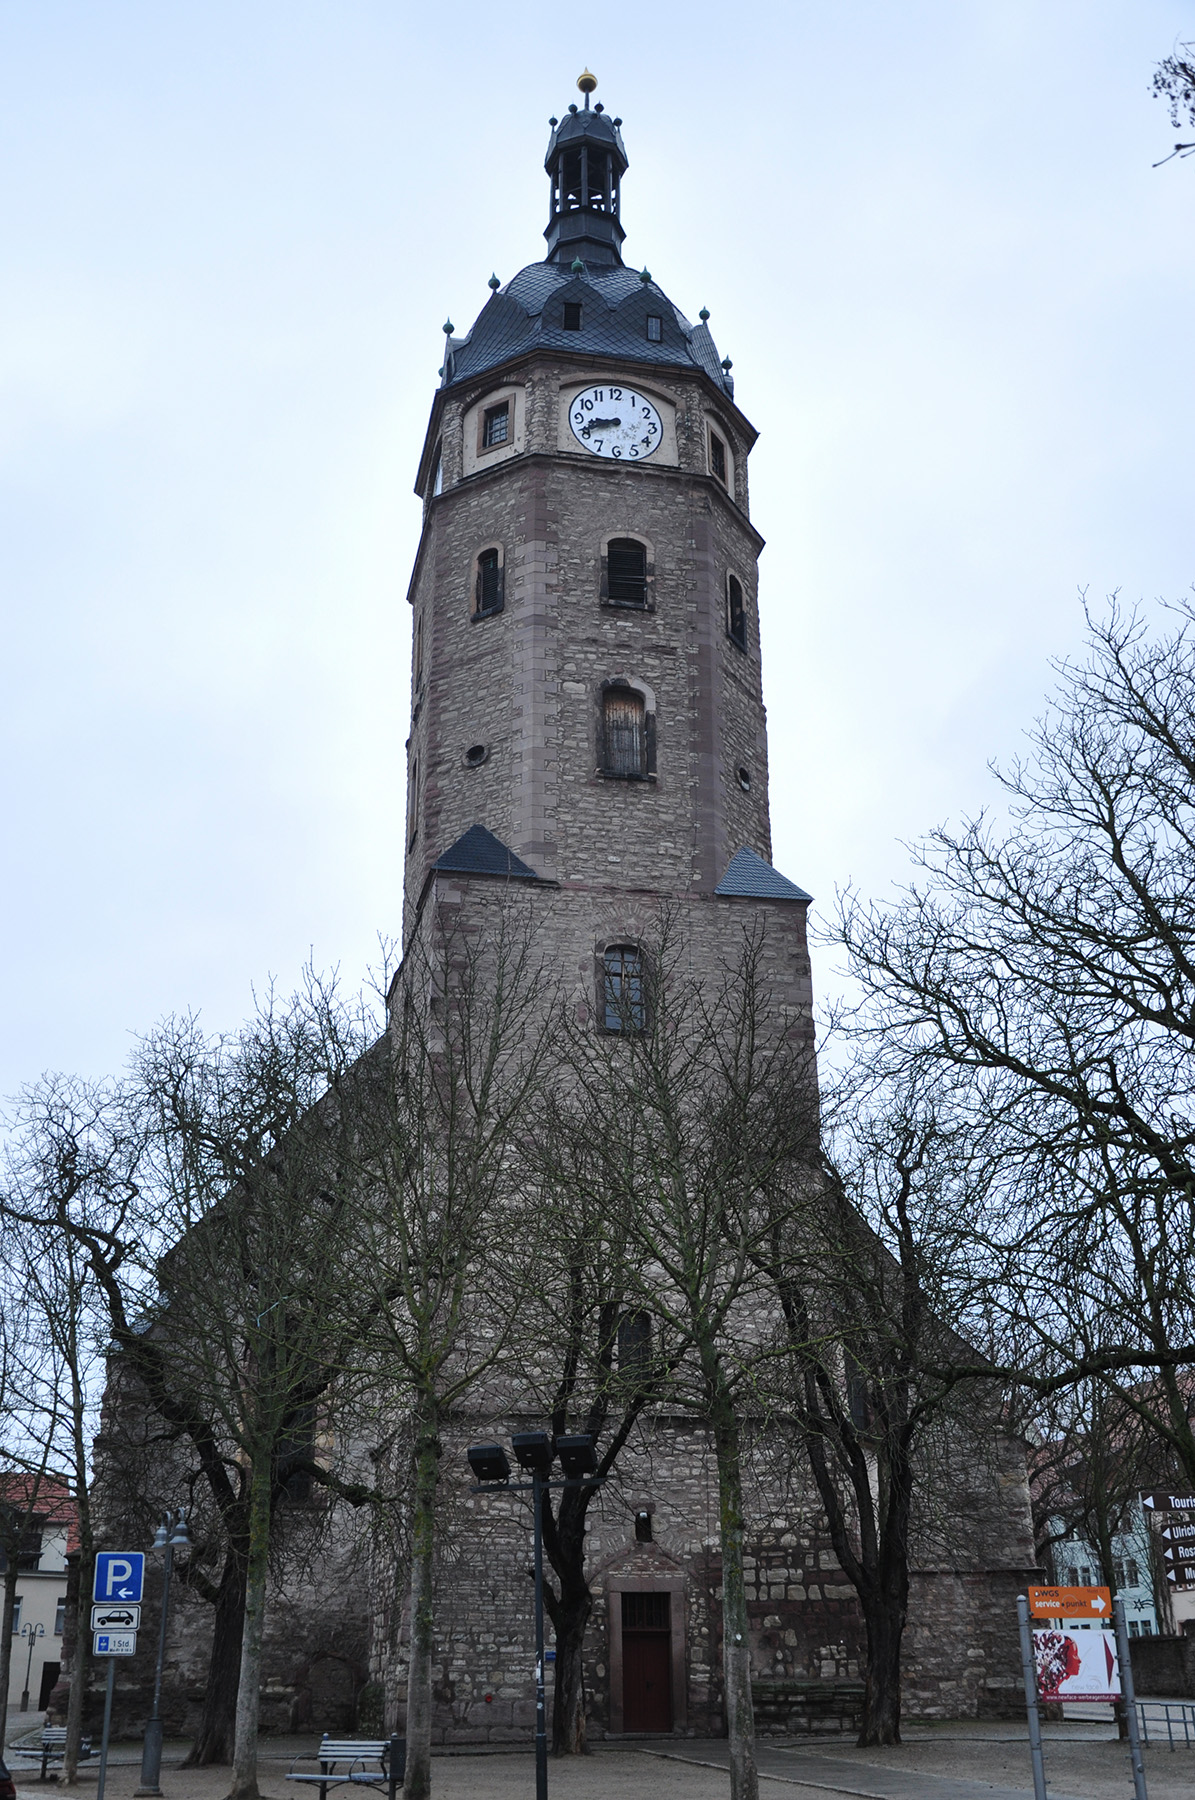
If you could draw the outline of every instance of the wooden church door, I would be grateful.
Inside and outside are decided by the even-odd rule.
[[[670,1609],[671,1595],[667,1592],[626,1593],[622,1594],[623,1724],[625,1732],[666,1732],[673,1728],[673,1715],[671,1685],[672,1646]]]

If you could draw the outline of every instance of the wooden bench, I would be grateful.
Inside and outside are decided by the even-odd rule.
[[[328,1788],[348,1784],[372,1786],[380,1792],[385,1789],[389,1800],[394,1800],[405,1778],[406,1742],[405,1737],[393,1736],[387,1740],[335,1739],[325,1733],[318,1751],[301,1755],[295,1762],[319,1761],[319,1772],[298,1769],[294,1764],[285,1779],[319,1785],[321,1800],[327,1800]]]
[[[51,1763],[61,1763],[64,1759],[67,1733],[65,1727],[52,1728],[48,1727],[42,1731],[40,1755],[40,1781],[46,1781],[48,1768]],[[80,1743],[80,1760],[89,1758],[91,1754],[91,1742],[89,1737],[83,1737]],[[38,1752],[34,1751],[30,1753],[36,1756]]]

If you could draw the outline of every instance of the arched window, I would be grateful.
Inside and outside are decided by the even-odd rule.
[[[474,617],[483,618],[502,611],[504,604],[504,586],[502,561],[500,551],[496,548],[488,548],[478,555],[476,562]]]
[[[613,604],[643,607],[647,601],[647,551],[644,543],[628,538],[614,538],[609,541],[607,548],[607,570],[606,597]]]
[[[746,614],[742,584],[735,575],[731,574],[727,576],[727,608],[726,627],[728,636],[740,649],[746,649],[747,639]]]
[[[609,946],[603,953],[603,1019],[605,1030],[615,1032],[642,1031],[646,1024],[646,1005],[643,958],[638,946],[624,944]]]
[[[603,692],[603,764],[606,775],[634,778],[641,778],[648,773],[647,737],[644,696],[628,686],[610,685]]]

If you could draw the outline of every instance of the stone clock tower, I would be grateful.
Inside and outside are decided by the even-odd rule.
[[[601,983],[634,979],[637,940],[662,900],[684,907],[691,932],[716,934],[743,903],[775,907],[786,945],[784,978],[795,1008],[808,1014],[803,891],[771,869],[766,732],[761,680],[756,564],[763,541],[749,519],[748,460],[757,434],[736,404],[729,360],[720,361],[704,312],[691,324],[648,273],[624,266],[621,184],[628,165],[618,120],[590,102],[593,78],[584,76],[584,102],[550,124],[547,255],[493,291],[468,333],[458,337],[451,326],[417,479],[425,520],[409,594],[413,612],[412,722],[408,748],[404,941],[408,946],[444,899],[467,900],[470,883],[501,880],[550,900],[564,972]]]

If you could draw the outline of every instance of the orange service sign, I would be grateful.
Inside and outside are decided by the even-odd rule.
[[[1037,1617],[1062,1618],[1086,1618],[1110,1620],[1112,1616],[1110,1588],[1099,1586],[1032,1586],[1027,1589],[1030,1613]]]

